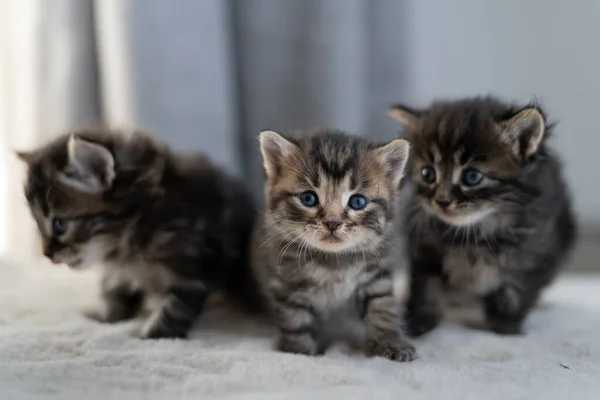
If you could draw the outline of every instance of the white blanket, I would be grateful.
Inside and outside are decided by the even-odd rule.
[[[188,341],[143,341],[130,336],[135,324],[101,325],[84,319],[79,312],[95,295],[94,276],[60,268],[32,267],[25,270],[2,266],[0,273],[0,400],[29,399],[191,399],[195,400],[222,397],[241,399],[450,399],[473,400],[543,399],[600,400],[600,277],[564,277],[547,295],[544,302],[528,319],[526,336],[503,337],[448,322],[426,337],[416,341],[420,357],[417,361],[405,364],[379,359],[368,359],[359,354],[350,354],[342,347],[332,349],[324,356],[316,358],[277,353],[271,349],[273,333],[270,329],[221,309],[206,313]]]

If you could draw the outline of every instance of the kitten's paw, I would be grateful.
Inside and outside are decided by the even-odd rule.
[[[488,319],[488,323],[490,330],[498,334],[505,335],[519,335],[523,334],[522,326],[522,322],[520,321],[493,320]]]
[[[108,317],[107,313],[105,309],[100,307],[91,307],[93,308],[88,308],[83,310],[83,314],[86,318],[97,322],[104,323],[108,323],[113,322],[108,319]]]
[[[101,307],[94,307],[92,308],[84,309],[83,314],[86,318],[102,323],[116,323],[129,320],[135,317],[135,314],[119,308],[108,309]]]
[[[417,357],[416,349],[412,344],[402,339],[388,340],[383,340],[371,339],[366,341],[366,349],[365,354],[371,357],[378,356],[401,362],[409,362],[415,360]]]
[[[418,337],[423,335],[433,330],[440,323],[441,317],[440,315],[429,313],[409,313],[411,312],[405,314],[405,321],[407,334],[412,337]]]
[[[180,329],[176,327],[171,327],[165,324],[159,323],[149,320],[147,320],[139,329],[136,336],[141,339],[186,339],[188,332],[184,330]]]
[[[278,351],[289,353],[313,356],[323,354],[327,348],[322,347],[312,338],[310,334],[295,335],[283,334],[278,339],[276,347]]]

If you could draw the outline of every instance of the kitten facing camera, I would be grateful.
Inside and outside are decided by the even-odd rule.
[[[407,248],[410,261],[410,290],[406,314],[407,327],[410,334],[416,336],[424,334],[437,326],[443,315],[443,307],[453,304],[462,304],[475,300],[482,303],[489,329],[501,334],[517,334],[522,332],[524,321],[545,287],[551,283],[563,265],[576,237],[576,225],[567,186],[562,176],[562,168],[558,157],[546,143],[553,129],[539,105],[514,106],[491,97],[435,102],[427,109],[418,111],[402,106],[394,106],[390,114],[402,123],[404,136],[411,144],[410,175],[413,193],[406,225],[408,241]]]
[[[75,269],[87,268],[98,263],[103,263],[102,306],[88,313],[91,318],[104,322],[113,323],[140,316],[146,317],[138,333],[143,338],[184,338],[201,312],[208,294],[218,289],[228,289],[247,304],[252,303],[249,273],[249,243],[256,210],[242,185],[216,168],[202,156],[177,154],[146,133],[87,129],[59,137],[45,146],[18,156],[28,165],[25,194],[39,230],[44,255],[54,263],[64,263]]]
[[[280,351],[310,355],[323,354],[333,341],[347,339],[358,341],[367,356],[380,356],[400,361],[409,361],[415,358],[415,348],[405,339],[402,329],[401,301],[395,285],[399,264],[392,245],[397,237],[398,189],[409,151],[408,142],[398,139],[382,145],[372,144],[361,138],[336,131],[316,130],[293,136],[284,136],[272,131],[261,132],[260,143],[267,179],[265,190],[266,203],[261,223],[257,223],[254,240],[253,267],[274,322],[279,328],[277,347]]]

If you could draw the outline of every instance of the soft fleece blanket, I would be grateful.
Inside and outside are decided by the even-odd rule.
[[[86,320],[80,314],[81,309],[92,301],[96,293],[94,273],[76,273],[63,268],[51,269],[43,265],[20,268],[2,265],[0,269],[0,399],[14,400],[25,399],[208,399],[212,398],[261,399],[479,399],[567,399],[571,400],[600,399],[600,276],[564,277],[549,291],[543,302],[528,320],[526,336],[503,337],[448,321],[427,337],[415,341],[420,357],[417,361],[405,364],[379,359],[369,359],[340,347],[332,349],[324,356],[316,358],[278,353],[272,350],[273,331],[260,323],[244,318],[218,306],[205,315],[188,341],[177,340],[143,341],[132,337],[133,323],[103,325]]]

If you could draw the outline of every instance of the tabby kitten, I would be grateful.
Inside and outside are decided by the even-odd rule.
[[[540,107],[535,104],[521,107],[504,103],[492,97],[436,102],[428,110],[416,111],[396,105],[390,113],[404,124],[404,135],[412,144],[410,174],[414,188],[411,210],[408,217],[408,249],[411,267],[410,293],[406,315],[409,334],[420,335],[432,330],[442,318],[442,306],[475,298],[482,302],[489,327],[499,334],[518,334],[528,313],[535,304],[541,292],[556,276],[575,240],[576,228],[567,187],[563,179],[559,159],[546,143],[552,129]]]
[[[392,244],[397,234],[397,188],[402,177],[409,150],[408,142],[398,139],[384,145],[371,144],[361,138],[334,131],[321,130],[292,137],[269,131],[261,132],[260,143],[267,178],[264,217],[255,234],[254,269],[279,330],[278,349],[285,352],[314,355],[323,353],[333,339],[339,339],[358,326],[365,353],[370,356],[381,356],[400,361],[409,361],[415,358],[415,349],[404,337],[401,327],[401,301],[395,292],[394,284],[399,265],[392,253]]]
[[[88,314],[96,320],[112,323],[142,315],[146,318],[139,331],[141,338],[184,338],[202,309],[208,295],[216,289],[229,288],[241,297],[246,291],[249,245],[255,213],[251,200],[241,184],[226,175],[201,156],[177,154],[147,134],[140,132],[127,133],[97,129],[89,129],[62,136],[43,147],[31,152],[18,154],[28,166],[25,194],[39,229],[44,255],[54,263],[64,263],[75,269],[82,269],[101,262],[105,268],[102,283],[103,306]]]

